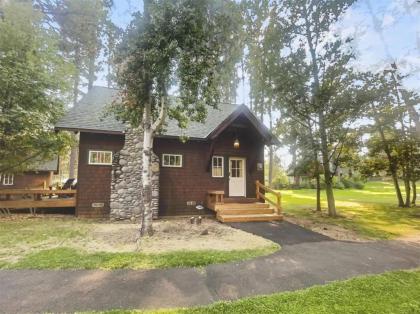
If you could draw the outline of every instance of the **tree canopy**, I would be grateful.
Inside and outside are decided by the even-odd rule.
[[[73,73],[73,67],[60,56],[57,37],[42,27],[42,14],[38,11],[34,10],[30,2],[12,3],[3,6],[0,21],[0,172],[18,172],[29,168],[33,162],[49,158],[67,146],[68,140],[65,134],[58,134],[53,131],[54,124],[63,112],[65,91],[68,91],[69,83],[68,77]]]

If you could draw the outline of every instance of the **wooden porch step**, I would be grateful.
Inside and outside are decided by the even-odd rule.
[[[224,203],[255,203],[259,201],[255,198],[236,197],[225,197],[224,199]]]
[[[269,208],[269,204],[265,203],[227,203],[223,204],[216,204],[216,208],[215,206],[216,211],[227,209],[260,209]]]
[[[224,209],[220,209],[216,212],[220,215],[239,215],[258,214],[270,214],[275,213],[273,209],[267,206],[268,207],[260,208],[254,208],[256,207],[248,208],[235,208],[231,209],[231,208]]]
[[[217,219],[222,222],[247,222],[268,221],[279,221],[283,219],[283,215],[273,214],[257,214],[235,215],[223,215],[217,214]]]

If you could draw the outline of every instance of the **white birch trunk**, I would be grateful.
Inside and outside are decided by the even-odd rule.
[[[143,193],[143,205],[142,222],[140,231],[140,235],[143,236],[147,234],[149,236],[153,235],[153,228],[152,223],[153,215],[151,205],[152,196],[151,194],[152,190],[151,181],[151,165],[152,143],[153,139],[152,122],[151,108],[150,103],[145,106],[144,110],[143,119],[143,141],[142,164],[142,171]]]
[[[155,122],[152,121],[151,107],[150,103],[145,105],[143,117],[143,141],[142,164],[143,197],[143,207],[142,222],[140,230],[140,236],[149,235],[147,236],[152,236],[154,232],[153,227],[152,193],[152,171],[151,166],[153,150],[153,146],[154,134],[164,122],[166,114],[166,110],[164,98],[161,98],[161,106],[159,116]]]

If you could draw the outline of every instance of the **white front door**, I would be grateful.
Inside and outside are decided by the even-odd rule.
[[[246,159],[242,158],[231,157],[229,160],[229,196],[246,196],[246,173],[245,168]]]

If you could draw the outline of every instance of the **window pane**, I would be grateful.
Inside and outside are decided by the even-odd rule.
[[[112,160],[111,155],[113,155],[109,152],[105,153],[105,163],[112,163]]]
[[[96,163],[98,162],[97,158],[97,154],[96,152],[92,152],[91,155],[91,163]]]

